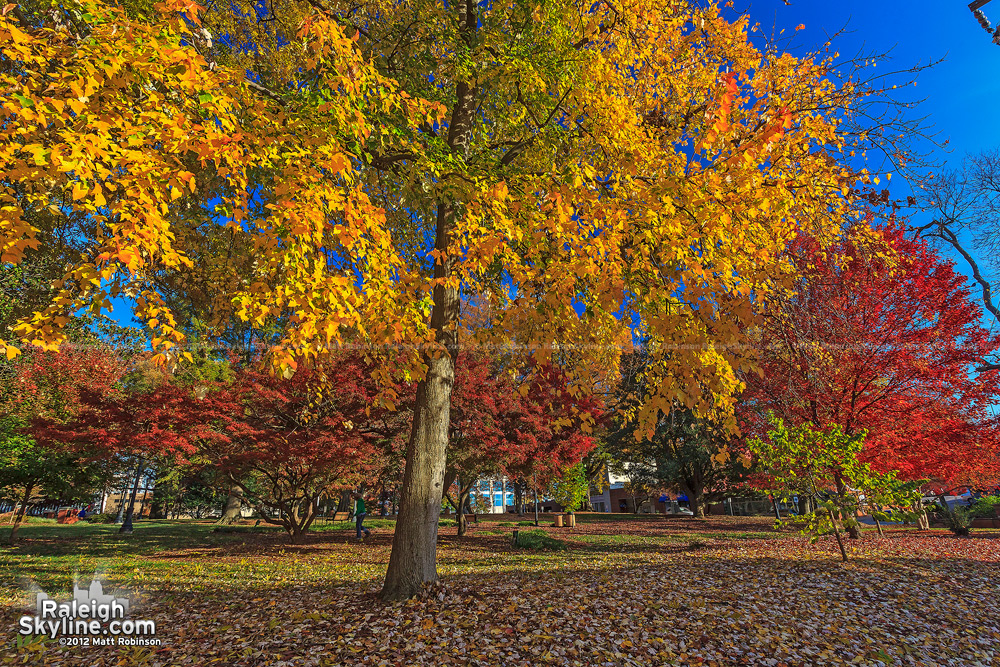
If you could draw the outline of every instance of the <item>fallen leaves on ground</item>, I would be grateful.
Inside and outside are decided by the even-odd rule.
[[[898,530],[848,543],[854,561],[841,563],[832,537],[813,545],[801,538],[772,532],[764,521],[740,528],[721,520],[712,522],[617,521],[552,532],[570,544],[565,552],[524,552],[510,548],[506,535],[443,536],[440,554],[442,581],[411,601],[386,605],[377,599],[378,585],[387,563],[391,535],[385,530],[370,544],[357,545],[341,537],[325,536],[299,548],[259,539],[250,550],[236,543],[209,550],[161,554],[124,561],[110,574],[123,582],[142,581],[146,599],[133,617],[155,619],[163,646],[155,648],[45,648],[8,656],[18,664],[71,665],[244,665],[248,666],[569,665],[583,666],[690,665],[990,665],[1000,664],[1000,620],[994,610],[1000,590],[1000,535],[958,539],[937,531]]]

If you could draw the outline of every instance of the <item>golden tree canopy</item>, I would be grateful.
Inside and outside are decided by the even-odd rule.
[[[651,341],[660,375],[647,412],[681,401],[694,407],[725,406],[735,388],[754,292],[789,273],[779,255],[801,227],[819,235],[840,225],[855,174],[830,156],[844,149],[838,125],[851,114],[855,92],[828,79],[830,62],[755,47],[746,20],[729,22],[715,6],[670,0],[599,2],[509,0],[470,6],[460,16],[437,0],[334,2],[217,3],[209,10],[178,0],[143,9],[87,0],[70,9],[6,14],[0,20],[2,261],[15,264],[36,244],[32,218],[42,210],[89,220],[89,250],[67,272],[52,303],[18,325],[14,334],[30,344],[56,346],[62,324],[78,308],[107,309],[114,296],[129,295],[152,332],[154,350],[168,356],[184,337],[157,289],[158,279],[205,263],[227,312],[260,325],[280,317],[287,324],[271,358],[286,368],[347,341],[402,346],[417,370],[422,346],[435,345],[428,319],[434,285],[447,282],[482,307],[478,342],[525,345],[544,358],[555,349],[577,362],[582,383],[593,383],[586,370],[608,367],[633,329]],[[435,206],[446,200],[455,216],[445,252],[434,250]],[[197,225],[215,226],[232,239],[201,248]],[[461,99],[474,102],[475,113],[457,117]],[[448,261],[449,272],[434,277],[434,263]],[[192,210],[211,211],[191,225]],[[17,354],[11,336],[1,349]]]

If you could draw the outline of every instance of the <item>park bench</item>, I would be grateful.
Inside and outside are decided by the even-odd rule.
[[[471,522],[472,523],[476,523],[478,522],[477,515],[475,514],[465,514],[465,519],[467,523]]]
[[[349,519],[350,513],[346,511],[342,512],[335,512],[331,519],[333,521],[345,521]]]

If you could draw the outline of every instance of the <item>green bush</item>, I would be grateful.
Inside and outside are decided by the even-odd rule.
[[[554,551],[563,550],[566,548],[566,544],[561,540],[551,537],[546,531],[538,529],[539,530],[518,531],[517,539],[513,546],[517,548]]]
[[[997,510],[1000,506],[1000,496],[987,496],[979,499],[968,508],[968,512],[974,517],[990,518],[994,517]]]
[[[116,513],[99,513],[95,514],[88,514],[83,520],[93,524],[109,524],[113,523],[117,517]]]
[[[968,508],[962,507],[957,507],[953,510],[939,506],[937,513],[939,518],[950,531],[957,536],[968,536],[973,517]]]

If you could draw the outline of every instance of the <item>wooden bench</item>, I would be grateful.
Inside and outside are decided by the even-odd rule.
[[[349,519],[351,513],[344,511],[346,512],[335,512],[333,516],[329,520],[336,521],[345,521]]]
[[[465,514],[465,519],[467,523],[477,523],[478,519],[476,514]]]

